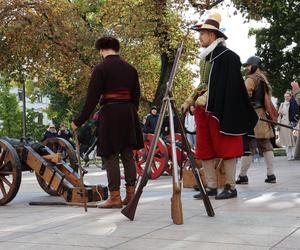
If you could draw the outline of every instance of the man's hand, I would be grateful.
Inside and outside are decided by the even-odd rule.
[[[181,110],[183,114],[184,113],[185,114],[188,110],[190,106],[194,105],[194,100],[192,96],[189,96],[181,106]]]
[[[191,105],[187,102],[184,102],[181,106],[181,112],[185,114],[189,108],[190,106]]]
[[[73,131],[75,131],[78,127],[74,124],[76,123],[72,122],[71,125]]]
[[[207,100],[208,92],[206,91],[205,93],[198,97],[195,103],[196,106],[205,106],[207,102]]]

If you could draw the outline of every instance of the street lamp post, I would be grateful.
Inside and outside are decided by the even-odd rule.
[[[23,104],[22,121],[22,127],[23,137],[26,138],[27,129],[26,126],[26,96],[25,85],[25,81],[26,80],[22,79],[22,100]]]

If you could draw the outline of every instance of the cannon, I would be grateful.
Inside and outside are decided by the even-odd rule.
[[[50,195],[55,196],[61,196],[69,203],[75,203],[94,202],[104,200],[108,198],[108,190],[106,186],[100,185],[88,185],[84,184],[84,188],[81,186],[78,160],[77,162],[76,154],[71,144],[67,141],[61,138],[50,138],[41,143],[28,139],[22,138],[19,140],[6,137],[0,137],[0,205],[5,205],[14,199],[19,189],[23,171],[31,171],[35,173],[37,181],[43,190]]]

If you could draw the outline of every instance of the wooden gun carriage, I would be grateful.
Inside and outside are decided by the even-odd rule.
[[[75,151],[69,142],[61,138],[50,138],[44,141],[43,144],[27,139],[23,138],[19,140],[6,137],[0,138],[0,205],[4,205],[13,200],[19,189],[23,171],[31,171],[35,173],[38,183],[45,192],[53,196],[62,196],[68,203],[84,203],[84,196],[87,202],[93,202],[107,199],[108,195],[108,191],[106,186],[98,185],[84,185],[84,191],[81,184],[79,171],[80,171]]]

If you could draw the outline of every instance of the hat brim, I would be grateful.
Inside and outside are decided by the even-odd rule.
[[[201,31],[208,30],[206,31],[211,31],[215,32],[218,36],[218,37],[222,37],[226,40],[229,38],[222,32],[216,28],[213,28],[207,25],[207,26],[204,24],[197,24],[199,25],[195,25],[191,27],[191,29],[199,32]]]

